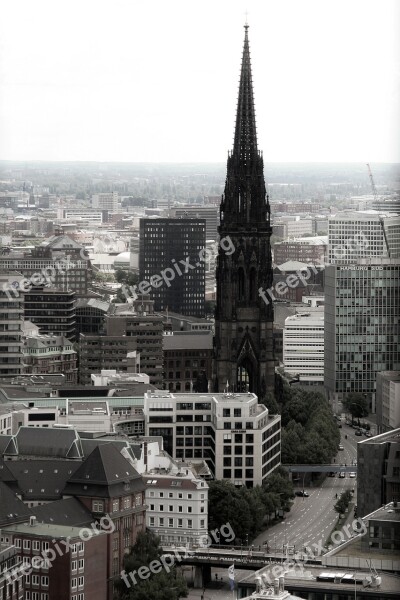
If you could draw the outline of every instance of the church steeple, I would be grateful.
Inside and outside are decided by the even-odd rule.
[[[262,156],[257,147],[257,135],[253,87],[248,34],[248,26],[246,23],[237,108],[233,150],[228,154],[227,175],[224,194],[221,205],[221,222],[251,224],[269,221],[270,213],[263,172],[263,161]]]
[[[246,23],[238,98],[233,150],[228,155],[225,189],[221,200],[219,232],[221,239],[229,238],[235,249],[233,253],[227,254],[220,245],[217,264],[217,294],[214,351],[214,378],[216,390],[222,391],[227,381],[234,391],[251,391],[257,393],[260,399],[265,396],[266,391],[274,389],[274,365],[272,341],[273,310],[271,304],[265,302],[259,290],[271,288],[273,278],[270,239],[271,233],[270,212],[264,177],[262,156],[258,149],[253,88],[247,23]]]
[[[255,112],[253,89],[248,32],[248,26],[246,23],[245,28],[245,37],[243,51],[238,98],[236,121],[234,140],[234,146],[232,154],[240,161],[243,166],[249,167],[251,163],[258,155],[257,148],[257,138]]]

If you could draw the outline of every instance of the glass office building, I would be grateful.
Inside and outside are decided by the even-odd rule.
[[[347,266],[339,265],[327,265],[325,275],[325,386],[331,400],[340,400],[349,392],[365,393],[372,400],[371,409],[375,411],[376,374],[381,371],[395,371],[400,369],[400,259],[374,259],[372,260],[358,260],[356,264]]]

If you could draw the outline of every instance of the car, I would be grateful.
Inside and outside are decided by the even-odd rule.
[[[356,473],[354,472],[350,472],[349,475],[350,478],[354,478],[356,477]]]
[[[355,433],[356,436],[362,436],[362,434],[361,430],[356,430]]]
[[[343,445],[341,443],[338,448],[339,451],[343,451],[344,449]]]
[[[307,491],[301,490],[299,490],[295,492],[296,497],[297,496],[304,497],[309,497],[309,493]]]
[[[341,471],[339,474],[339,478],[345,478],[345,472]]]
[[[329,472],[329,475],[327,476],[331,477],[335,477],[336,475],[336,473],[334,472]]]
[[[365,437],[369,438],[372,437],[372,433],[368,431],[365,433]]]

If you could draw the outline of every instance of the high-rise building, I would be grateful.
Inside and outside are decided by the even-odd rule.
[[[110,192],[108,193],[99,193],[92,196],[92,207],[98,209],[103,210],[107,210],[111,212],[117,212],[118,208],[118,192]]]
[[[323,384],[324,380],[324,319],[323,310],[319,313],[318,312],[310,313],[300,313],[286,318],[283,333],[283,363],[285,371],[292,375],[298,375],[301,383],[312,385],[313,384]]]
[[[139,267],[141,283],[139,287],[146,287],[145,293],[150,295],[154,302],[156,311],[169,309],[180,314],[200,317],[204,317],[205,289],[205,259],[203,255],[206,241],[206,224],[205,219],[140,219],[140,244]]]
[[[329,264],[346,265],[352,264],[359,259],[373,259],[377,257],[386,258],[400,258],[400,216],[395,214],[383,213],[374,210],[356,211],[349,210],[340,212],[328,219],[328,260]]]
[[[377,259],[358,260],[356,264],[343,266],[335,265],[327,265],[325,272],[325,385],[331,401],[341,400],[348,392],[364,393],[371,401],[371,408],[374,413],[375,405],[376,376],[378,372],[400,370],[400,351],[399,347],[400,331],[400,259],[389,259],[381,260]]]
[[[205,206],[185,206],[171,209],[171,212],[175,218],[187,218],[206,219],[206,240],[217,240],[218,236],[218,222],[219,224],[218,207],[211,205]]]
[[[275,243],[274,248],[274,263],[277,265],[281,265],[289,261],[297,261],[317,265],[321,265],[325,264],[328,240],[327,236],[314,236],[310,237],[307,237],[295,239],[288,239]]]
[[[9,375],[14,376],[22,373],[23,369],[22,334],[22,327],[24,316],[24,295],[19,288],[24,279],[21,273],[11,271],[6,273],[0,273],[0,377]]]
[[[260,290],[270,288],[272,284],[270,207],[264,179],[262,155],[257,146],[256,122],[248,34],[248,28],[246,24],[239,89],[233,150],[228,154],[226,184],[220,208],[220,223],[219,232],[221,240],[217,263],[217,293],[215,335],[215,389],[222,391],[228,383],[231,390],[255,392],[262,400],[267,390],[273,390],[274,376],[273,343],[273,311],[271,303],[266,303],[260,294]],[[223,241],[230,237],[230,248],[234,247],[234,251],[225,252]]]

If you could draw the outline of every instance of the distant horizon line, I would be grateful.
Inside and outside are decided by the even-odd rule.
[[[44,159],[0,159],[0,163],[45,163],[60,164],[64,163],[83,164],[113,164],[136,165],[226,165],[226,161],[141,161],[107,160],[74,160],[68,159],[64,160]],[[292,160],[288,161],[276,160],[264,161],[264,164],[298,164],[321,165],[364,165],[368,164],[367,162],[362,160],[342,161],[337,161],[333,160],[327,161],[301,160],[296,161]],[[385,165],[400,165],[400,161],[377,161],[369,160],[369,164]]]

